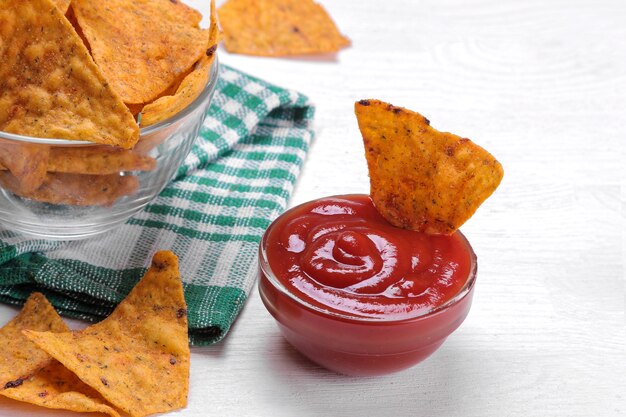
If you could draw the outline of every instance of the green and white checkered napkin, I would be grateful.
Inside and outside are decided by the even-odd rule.
[[[269,223],[285,208],[312,138],[311,125],[314,109],[306,97],[296,92],[280,88],[222,65],[213,101],[196,144],[175,178],[156,200],[118,229],[96,239],[73,242],[54,242],[24,237],[0,228],[0,301],[21,304],[33,290],[42,291],[63,315],[95,321],[107,316],[143,275],[155,250],[170,249],[178,255],[188,308],[190,339],[193,345],[205,345],[221,340],[240,311],[256,278],[258,242]]]

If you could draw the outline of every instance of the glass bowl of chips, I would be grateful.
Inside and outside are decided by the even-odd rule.
[[[179,2],[109,2],[29,0],[14,3],[0,11],[0,23],[3,46],[0,51],[0,200],[0,223],[9,230],[51,239],[80,239],[103,233],[124,222],[156,197],[173,177],[191,150],[207,112],[217,82],[218,68],[216,57],[218,31],[214,1],[211,1],[210,27],[205,30],[199,26],[203,14]]]
[[[215,58],[210,69],[208,80],[196,98],[179,112],[161,121],[140,129],[139,140],[131,150],[83,141],[40,138],[0,132],[0,222],[6,229],[49,239],[68,240],[85,238],[109,231],[127,220],[155,198],[173,177],[190,151],[205,117],[215,89],[218,73],[218,62]]]

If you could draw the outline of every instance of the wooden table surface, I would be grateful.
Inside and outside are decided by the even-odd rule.
[[[479,272],[473,307],[466,321],[430,359],[407,371],[379,378],[353,378],[330,373],[304,359],[285,342],[254,291],[228,337],[216,346],[193,349],[189,406],[168,416],[307,416],[479,417],[626,416],[626,333],[624,263],[626,259],[624,141],[626,137],[626,1],[560,0],[386,0],[321,0],[354,45],[331,58],[278,59],[237,56],[220,49],[221,62],[307,94],[317,106],[315,140],[290,204],[328,195],[369,191],[360,133],[353,115],[353,101],[363,98],[379,98],[423,113],[435,128],[469,137],[492,152],[502,163],[506,173],[500,188],[462,228],[479,257]],[[66,415],[0,400],[0,416]],[[0,325],[15,314],[16,309],[0,305]],[[208,0],[189,1],[208,16]]]

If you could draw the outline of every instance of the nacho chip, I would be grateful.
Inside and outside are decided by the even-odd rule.
[[[181,111],[189,105],[198,97],[205,87],[209,79],[210,72],[217,50],[218,36],[219,32],[216,18],[215,1],[211,0],[211,12],[209,34],[206,52],[198,62],[193,70],[182,82],[176,91],[173,95],[164,96],[145,106],[142,111],[141,120],[141,126],[147,126],[166,119],[176,114]]]
[[[371,197],[378,211],[394,226],[435,234],[451,234],[473,215],[482,202],[492,194],[502,179],[503,169],[500,163],[484,149],[469,140],[450,133],[440,132],[431,127],[428,120],[418,113],[376,100],[361,100],[354,105],[365,147],[371,185]]]
[[[0,395],[20,401],[49,408],[63,409],[81,412],[104,412],[114,417],[119,417],[118,413],[104,402],[100,395],[88,386],[80,381],[78,377],[65,368],[23,335],[22,330],[28,329],[55,332],[67,332],[69,329],[43,295],[39,293],[32,293],[20,313],[10,322],[0,330]]]
[[[22,1],[0,0],[0,93],[0,130],[37,137],[82,140],[129,148],[138,140],[139,130],[132,116],[97,67],[80,38],[65,17],[50,0],[26,0]]]
[[[18,179],[20,188],[27,192],[33,191],[40,187],[45,180],[49,156],[49,147],[45,145],[23,144],[12,143],[7,141],[2,141],[0,144],[0,164],[9,169],[14,176]]]
[[[225,47],[229,52],[252,55],[265,56],[280,56],[310,54],[330,53],[335,52],[350,45],[350,40],[340,33],[333,21],[323,7],[312,0],[228,0],[218,10],[219,18],[224,34]]]
[[[99,66],[114,90],[120,95],[125,103],[134,104],[146,103],[152,101],[171,85],[177,77],[191,67],[201,56],[205,50],[207,31],[192,26],[186,20],[186,13],[180,13],[180,2],[157,0],[110,0],[104,1],[82,0],[73,0],[72,8],[79,24],[88,42],[95,61]]]
[[[26,191],[20,188],[19,181],[9,173],[0,172],[0,186],[21,197],[57,205],[68,205],[87,206],[100,205],[107,206],[112,204],[121,197],[132,194],[137,190],[139,183],[137,177],[130,175],[121,176],[117,174],[105,175],[90,175],[55,173],[48,174],[42,186],[33,191]]]
[[[8,323],[0,329],[0,392],[5,389],[21,385],[24,379],[49,363],[50,356],[30,341],[22,336],[22,329],[30,329],[38,331],[63,332],[70,330],[65,324],[44,296],[40,293],[33,293],[27,300],[19,314]]]
[[[108,318],[83,330],[70,333],[61,333],[25,331],[25,335],[96,390],[113,405],[134,417],[139,417],[184,407],[187,402],[190,354],[188,340],[186,306],[178,270],[178,260],[172,252],[162,251],[155,254],[150,268],[143,278]]]

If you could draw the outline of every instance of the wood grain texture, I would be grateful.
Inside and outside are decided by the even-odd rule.
[[[353,101],[363,98],[376,98],[416,110],[428,117],[435,128],[467,136],[494,154],[502,162],[506,174],[499,189],[462,228],[479,257],[478,281],[473,307],[467,320],[429,360],[409,370],[381,378],[351,378],[332,374],[305,360],[286,343],[260,301],[256,288],[229,336],[217,346],[192,351],[190,406],[171,416],[220,416],[457,417],[512,416],[529,417],[626,416],[626,299],[624,265],[626,258],[625,214],[626,200],[625,150],[626,68],[626,1],[400,0],[391,1],[321,0],[354,46],[331,58],[275,59],[231,55],[220,49],[221,62],[306,94],[317,104],[316,137],[291,205],[326,195],[368,191],[369,185],[360,135],[353,113]],[[34,416],[33,409],[0,399],[0,416]],[[6,322],[16,310],[1,306],[0,322]],[[208,13],[207,1],[197,0],[189,3]],[[54,412],[38,411],[36,415],[62,415]]]

